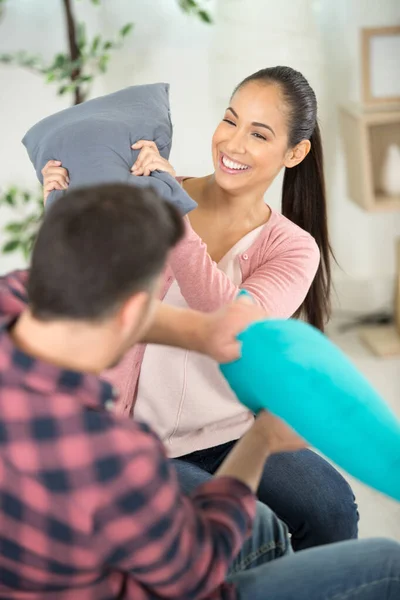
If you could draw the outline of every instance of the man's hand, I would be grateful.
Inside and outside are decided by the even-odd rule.
[[[283,452],[291,452],[306,448],[307,446],[306,442],[288,425],[284,421],[265,410],[261,410],[252,427],[253,431],[257,434],[260,440],[262,439],[271,454]]]
[[[237,339],[238,334],[245,330],[250,324],[256,321],[266,319],[268,315],[249,298],[245,296],[241,296],[234,302],[224,307],[217,312],[204,315],[203,324],[199,324],[201,328],[198,332],[199,346],[198,351],[209,356],[220,363],[232,362],[240,357],[240,344]]]

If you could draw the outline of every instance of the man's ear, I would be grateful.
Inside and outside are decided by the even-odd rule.
[[[149,301],[149,293],[142,291],[131,296],[123,303],[118,312],[118,323],[123,332],[130,332],[134,329],[140,327],[140,322],[144,316],[146,307]]]
[[[311,149],[311,142],[308,140],[303,140],[294,147],[288,150],[285,159],[284,163],[285,167],[290,168],[296,166],[303,161],[306,156],[307,156]]]

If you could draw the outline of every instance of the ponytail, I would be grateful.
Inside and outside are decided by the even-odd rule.
[[[260,82],[268,85],[273,84],[278,86],[287,110],[288,140],[288,148],[295,148],[302,140],[311,140],[311,150],[304,160],[295,167],[286,169],[283,182],[282,203],[282,214],[313,236],[319,248],[321,259],[317,273],[303,304],[294,316],[302,316],[310,323],[322,331],[330,315],[330,302],[331,280],[330,255],[333,256],[328,234],[326,197],[321,137],[317,117],[317,101],[314,91],[301,73],[289,67],[277,66],[261,70],[248,77],[237,86],[236,90],[251,82]]]
[[[282,214],[314,237],[320,251],[321,260],[316,275],[303,304],[296,315],[303,316],[311,324],[323,331],[326,322],[329,318],[331,310],[330,302],[331,278],[330,256],[332,252],[329,240],[327,220],[327,210],[322,145],[318,122],[310,139],[311,145],[311,150],[304,160],[295,167],[286,169],[284,175],[282,197]]]

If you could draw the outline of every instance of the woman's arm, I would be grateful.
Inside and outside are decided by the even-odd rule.
[[[301,235],[288,237],[279,236],[272,242],[264,263],[257,268],[253,274],[248,277],[240,287],[247,290],[270,317],[290,318],[303,303],[319,265],[319,250],[313,238],[305,233]],[[218,267],[208,254],[206,245],[187,222],[185,239],[171,252],[169,262],[182,294],[190,308],[207,312],[216,310],[236,297],[239,289]]]

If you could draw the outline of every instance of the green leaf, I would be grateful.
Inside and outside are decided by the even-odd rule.
[[[58,95],[62,95],[66,94],[69,90],[69,86],[65,85],[64,85],[60,87],[59,87],[58,91]]]
[[[212,23],[212,19],[210,15],[207,11],[203,10],[199,10],[198,13],[198,15],[202,21],[208,24],[210,24]]]
[[[16,222],[12,222],[8,224],[7,224],[4,230],[10,233],[20,233],[24,228],[24,223]]]
[[[121,37],[125,37],[130,33],[134,26],[134,24],[132,23],[128,23],[122,27],[120,31],[120,35]]]
[[[3,253],[11,253],[15,251],[20,245],[21,244],[20,240],[16,239],[13,239],[5,244],[2,249]]]
[[[53,82],[56,78],[54,71],[50,71],[52,72],[48,72],[46,78],[46,82],[49,83]]]
[[[55,56],[52,64],[50,68],[56,69],[59,68],[63,67],[68,60],[68,56],[64,54],[60,53]]]
[[[195,0],[180,0],[179,5],[180,3],[181,8],[186,12],[188,12],[195,8],[197,8],[197,4]]]
[[[99,46],[101,40],[101,36],[99,35],[98,35],[94,37],[94,38],[91,45],[91,53],[94,54],[95,54]]]
[[[0,62],[5,63],[11,63],[13,59],[13,56],[10,54],[0,54]]]
[[[105,73],[107,70],[107,68],[110,57],[108,54],[103,54],[99,59],[98,67],[100,71],[100,72]]]
[[[114,47],[115,44],[111,41],[105,41],[103,45],[103,50],[108,50]]]
[[[9,205],[10,206],[14,206],[17,204],[16,191],[15,189],[10,189],[4,196],[5,203]]]
[[[92,4],[99,6],[101,4],[101,0],[91,0]]]
[[[93,81],[93,75],[86,74],[88,75],[82,75],[78,77],[76,81],[80,83],[87,83]]]
[[[84,47],[85,47],[87,43],[86,32],[86,27],[84,23],[80,22],[77,26],[77,45],[79,50],[82,51]]]
[[[28,192],[23,192],[23,199],[25,204],[29,203],[29,201],[30,201],[32,197],[30,193]]]

